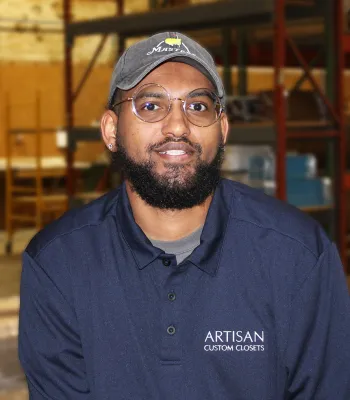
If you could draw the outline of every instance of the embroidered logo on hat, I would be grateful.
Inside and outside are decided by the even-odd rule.
[[[146,53],[148,56],[153,54],[154,53],[175,52],[184,53],[194,55],[196,54],[191,53],[189,49],[182,40],[181,38],[177,37],[170,37],[172,38],[167,38],[159,43],[159,44],[150,51]]]

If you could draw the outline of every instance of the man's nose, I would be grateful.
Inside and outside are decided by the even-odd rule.
[[[170,111],[166,118],[164,120],[162,131],[163,135],[168,136],[180,137],[184,136],[188,136],[190,132],[189,122],[184,112],[183,107],[183,102],[179,99],[173,99]]]

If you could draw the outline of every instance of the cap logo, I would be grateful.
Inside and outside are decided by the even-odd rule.
[[[165,38],[165,43],[172,46],[176,45],[179,46],[181,45],[182,41],[180,38],[167,38],[166,40]]]
[[[146,53],[148,56],[153,54],[154,53],[173,52],[177,52],[189,54],[194,55],[183,42],[181,38],[167,38],[163,41],[162,41],[155,47],[150,51]]]

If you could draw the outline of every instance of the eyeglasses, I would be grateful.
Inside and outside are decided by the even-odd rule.
[[[219,119],[223,109],[220,99],[216,93],[208,89],[204,88],[196,89],[187,94],[184,99],[178,98],[172,98],[163,86],[154,83],[150,83],[142,86],[130,97],[122,101],[113,104],[113,108],[127,101],[132,101],[132,109],[134,114],[143,121],[149,123],[153,123],[161,121],[168,115],[171,110],[173,101],[177,100],[181,101],[184,114],[191,123],[199,127],[207,127],[213,124]]]

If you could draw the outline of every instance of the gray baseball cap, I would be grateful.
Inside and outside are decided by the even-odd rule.
[[[222,81],[218,73],[213,59],[209,52],[196,42],[190,38],[180,33],[174,32],[165,32],[156,34],[129,47],[119,59],[114,69],[110,85],[108,104],[111,105],[115,92],[118,88],[124,90],[128,90],[136,86],[149,73],[158,66],[168,60],[180,62],[188,64],[196,68],[202,73],[214,84],[218,95],[224,103],[225,92]]]

